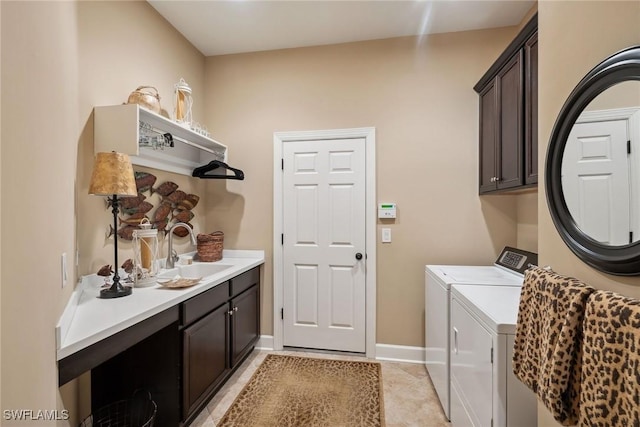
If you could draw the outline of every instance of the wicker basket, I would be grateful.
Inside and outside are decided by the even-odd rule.
[[[210,234],[198,234],[197,239],[197,253],[199,261],[209,262],[218,261],[222,259],[224,235],[223,231],[217,231]]]

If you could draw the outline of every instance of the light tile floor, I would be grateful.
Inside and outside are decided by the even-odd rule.
[[[382,369],[384,406],[386,427],[451,427],[444,415],[424,365],[381,361]],[[360,356],[351,356],[327,353],[316,353],[296,351],[284,351],[274,352],[255,350],[203,410],[190,426],[197,427],[215,427],[267,354],[271,353],[289,355],[347,360],[369,360]]]

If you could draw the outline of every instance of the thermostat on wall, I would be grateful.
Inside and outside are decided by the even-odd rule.
[[[396,218],[396,203],[380,203],[378,207],[378,218],[381,219],[385,219]]]

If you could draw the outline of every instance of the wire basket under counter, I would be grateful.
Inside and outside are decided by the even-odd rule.
[[[153,427],[157,411],[157,405],[152,399],[150,393],[145,391],[135,391],[131,399],[118,400],[100,408],[82,421],[79,427]]]

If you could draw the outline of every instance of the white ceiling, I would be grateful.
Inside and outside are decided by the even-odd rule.
[[[535,0],[499,1],[477,0],[449,0],[427,1],[382,0],[356,1],[334,0],[317,1],[311,0],[286,1],[264,0],[198,0],[147,0],[150,4],[198,49],[206,56],[330,44],[424,34],[461,31],[517,25],[534,4]]]

